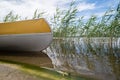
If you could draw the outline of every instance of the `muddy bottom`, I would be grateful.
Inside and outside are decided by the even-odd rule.
[[[51,61],[47,55],[45,53],[41,52],[0,52],[0,59],[2,59],[7,60],[20,62],[34,65],[42,67],[47,67],[52,68],[53,66]]]

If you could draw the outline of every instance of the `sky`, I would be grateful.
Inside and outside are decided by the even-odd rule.
[[[13,11],[14,14],[18,14],[19,15],[23,18],[26,17],[31,18],[31,15],[32,17],[34,12],[37,8],[39,12],[46,12],[46,16],[49,17],[53,16],[55,13],[56,8],[59,7],[61,9],[68,9],[71,1],[74,1],[72,0],[0,0],[0,20],[1,22],[5,15],[6,15],[11,11]],[[78,10],[78,15],[77,15],[78,17],[83,16],[84,16],[84,18],[88,19],[90,16],[94,14],[95,15],[99,17],[101,17],[105,12],[106,11],[111,8],[114,7],[116,7],[118,2],[120,1],[120,0],[73,0],[76,1],[76,5]]]

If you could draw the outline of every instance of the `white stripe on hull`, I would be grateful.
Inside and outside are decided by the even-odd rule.
[[[0,50],[5,50],[20,51],[40,51],[48,47],[49,45],[52,41],[52,33],[37,33],[33,34],[19,34],[5,35],[0,35]]]

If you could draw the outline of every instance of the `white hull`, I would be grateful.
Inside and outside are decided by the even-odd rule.
[[[12,51],[10,50],[17,51],[40,51],[48,47],[52,41],[52,33],[32,33],[30,34],[18,34],[4,35],[0,35],[0,50],[5,50],[5,51],[9,50]]]

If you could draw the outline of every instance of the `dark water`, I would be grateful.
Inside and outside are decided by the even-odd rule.
[[[80,75],[92,78],[103,80],[120,80],[120,38],[111,38],[113,39],[107,38],[62,38],[60,39],[54,39],[54,40],[51,46],[46,50],[48,55],[51,59],[55,69],[58,70],[65,71],[75,75]]]

